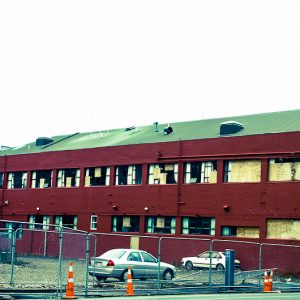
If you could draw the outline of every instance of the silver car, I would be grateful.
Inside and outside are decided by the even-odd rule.
[[[105,280],[108,278],[116,278],[122,281],[126,281],[128,277],[128,267],[131,266],[132,279],[154,279],[158,277],[158,262],[156,258],[146,251],[131,249],[112,249],[97,257],[91,258],[91,263],[89,267],[89,274],[96,277],[100,281]],[[160,262],[160,275],[162,279],[169,280],[173,279],[176,274],[176,268],[171,264]]]

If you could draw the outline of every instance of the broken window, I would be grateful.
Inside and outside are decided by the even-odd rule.
[[[300,233],[300,219],[268,219],[267,222],[267,238],[274,239],[288,239],[299,240],[300,238],[299,231]]]
[[[146,221],[145,225],[146,229],[146,233],[158,233],[171,234],[175,234],[176,228],[176,218],[174,217],[169,217],[153,216],[151,217],[146,217]]]
[[[65,215],[59,216],[59,215],[54,217],[54,224],[57,225],[56,229],[60,228],[57,226],[64,227],[65,227],[73,229],[77,229],[77,216],[71,215]]]
[[[109,185],[110,173],[110,168],[108,167],[91,167],[85,169],[85,181],[84,185],[88,187],[89,186],[105,186]]]
[[[42,229],[47,230],[49,229],[50,217],[51,216],[45,215],[29,215],[28,218],[28,222],[30,223],[28,226],[29,229]]]
[[[300,158],[277,158],[273,159],[269,159],[268,181],[299,181],[300,179]]]
[[[116,167],[116,177],[115,184],[118,185],[134,185],[141,184],[142,178],[142,165],[129,165],[125,166],[120,166]]]
[[[259,238],[259,227],[241,226],[222,226],[221,228],[221,232],[222,236],[233,236],[247,238]]]
[[[224,182],[237,182],[235,183],[242,182],[260,182],[261,178],[261,161],[259,160],[228,160],[224,161]]]
[[[3,222],[3,228],[4,226],[5,230],[1,231],[1,238],[5,238],[12,239],[13,237],[13,235],[14,233],[17,239],[21,239],[23,235],[23,225],[22,223],[12,222]]]
[[[151,184],[173,184],[177,183],[178,179],[178,164],[176,163],[161,163],[159,164],[155,164],[149,165],[148,178],[148,183]]]
[[[27,184],[27,172],[17,171],[19,172],[11,172],[8,174],[8,178],[7,187],[9,189],[18,189],[18,188],[22,189],[26,188]]]
[[[215,161],[205,161],[201,162],[188,162],[184,164],[184,183],[216,183],[217,181],[217,162]]]
[[[211,217],[183,217],[182,220],[182,234],[190,234],[209,235],[215,235],[215,218]]]
[[[112,231],[115,232],[139,232],[139,226],[140,220],[139,216],[113,216],[112,219]]]
[[[53,172],[50,170],[41,170],[37,171],[33,171],[32,173],[31,184],[31,188],[50,188],[52,185],[52,176]]]
[[[57,187],[78,187],[80,182],[80,169],[76,169],[74,168],[72,169],[64,169],[58,170],[57,177]]]
[[[91,215],[90,225],[90,229],[93,230],[97,230],[98,216],[96,215]]]

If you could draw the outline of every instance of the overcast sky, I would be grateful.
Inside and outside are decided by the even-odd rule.
[[[38,137],[134,126],[150,125],[154,122],[165,123],[295,109],[300,108],[300,0],[281,0],[136,0],[35,0],[0,0],[0,84],[1,116],[0,145],[17,146],[33,141]]]

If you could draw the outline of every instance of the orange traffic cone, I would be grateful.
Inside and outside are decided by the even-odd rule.
[[[134,294],[132,279],[131,267],[129,265],[128,269],[128,273],[127,288],[127,295],[129,296],[133,296]]]
[[[265,270],[264,273],[264,292],[270,292],[271,290],[271,288],[268,275],[267,272],[267,270]]]
[[[272,291],[273,285],[273,270],[271,270],[269,278],[269,283],[270,291]]]
[[[73,271],[73,267],[72,262],[70,262],[68,276],[68,280],[66,289],[66,293],[65,297],[62,298],[66,299],[75,299],[77,298],[74,293],[74,286]]]

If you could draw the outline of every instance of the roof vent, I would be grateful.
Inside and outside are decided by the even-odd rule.
[[[130,127],[125,128],[125,131],[129,131],[137,128],[134,126],[132,126]]]
[[[244,128],[244,125],[238,122],[234,121],[225,121],[227,122],[222,122],[220,125],[220,135],[228,135],[233,134],[238,132]]]
[[[50,138],[46,137],[38,137],[36,140],[36,146],[43,146],[53,142],[54,140]]]
[[[173,132],[173,131],[172,127],[169,126],[164,128],[164,133],[167,135]]]

